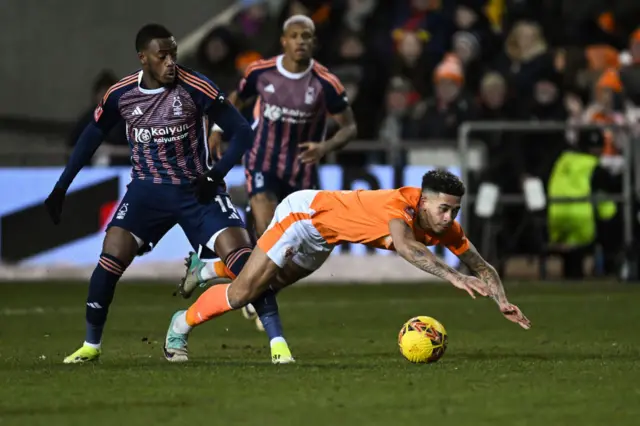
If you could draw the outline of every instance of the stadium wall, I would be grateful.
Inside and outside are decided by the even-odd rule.
[[[0,228],[0,280],[26,280],[88,278],[100,252],[106,224],[115,213],[130,181],[128,167],[87,168],[78,175],[67,196],[62,222],[59,226],[52,225],[42,204],[63,169],[57,167],[45,168],[0,168],[0,181],[4,183],[0,188]],[[312,277],[313,281],[334,282],[368,282],[426,280],[427,276],[388,251],[368,249],[359,245],[344,245],[336,248],[327,264]],[[374,165],[359,169],[343,168],[335,164],[320,167],[320,180],[323,188],[332,190],[351,189],[384,189],[419,184],[423,174],[432,168],[428,166],[408,166],[399,173],[388,165]],[[191,248],[179,227],[174,227],[151,253],[137,259],[125,274],[123,279],[178,279],[183,271],[182,260]],[[240,215],[244,215],[245,200],[240,196],[245,180],[243,167],[235,167],[226,178]],[[450,251],[435,249],[451,266],[457,266],[458,260]],[[459,170],[452,168],[452,172],[459,174]]]
[[[3,53],[2,64],[0,68],[0,86],[3,95],[0,99],[0,115],[17,116],[63,120],[73,120],[91,100],[90,91],[94,77],[104,68],[112,69],[117,75],[126,75],[139,67],[134,47],[135,34],[144,23],[155,22],[164,24],[175,34],[179,41],[200,26],[207,17],[215,16],[235,1],[231,0],[204,1],[200,0],[182,0],[178,3],[167,0],[111,0],[107,2],[72,0],[58,1],[11,0],[2,2],[0,17],[0,47]]]

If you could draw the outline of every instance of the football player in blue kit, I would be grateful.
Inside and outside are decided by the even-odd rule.
[[[173,226],[180,225],[193,248],[215,253],[227,264],[231,273],[237,275],[251,253],[253,245],[242,221],[226,192],[224,177],[250,147],[253,139],[253,132],[249,124],[209,78],[177,64],[177,44],[171,32],[161,25],[149,24],[140,29],[136,37],[135,45],[142,68],[123,78],[109,89],[95,110],[93,120],[82,133],[65,169],[44,204],[54,223],[60,222],[66,192],[81,168],[87,164],[107,133],[119,120],[124,119],[131,152],[132,173],[126,193],[107,228],[99,260],[90,280],[86,305],[86,332],[83,346],[64,359],[64,363],[81,363],[98,359],[101,354],[102,334],[118,280],[136,256],[151,250]],[[229,148],[217,163],[212,164],[207,143],[208,130],[214,121],[231,139]],[[274,294],[268,293],[261,297],[258,306],[262,314],[270,318],[270,325],[282,334]],[[165,344],[165,358],[180,361],[182,347],[169,336]],[[286,362],[292,358],[285,341],[282,337],[277,359]]]

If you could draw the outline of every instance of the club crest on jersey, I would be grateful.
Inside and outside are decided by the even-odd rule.
[[[174,116],[178,116],[182,115],[182,105],[179,94],[178,96],[174,96],[174,100],[172,105],[173,109]]]
[[[95,108],[94,113],[94,121],[97,122],[98,122],[100,118],[103,113],[103,109],[101,105],[99,105]]]
[[[305,104],[307,104],[308,105],[313,103],[315,98],[315,88],[313,87],[308,87],[305,96]]]

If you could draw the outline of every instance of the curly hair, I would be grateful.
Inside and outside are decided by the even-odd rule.
[[[431,192],[440,193],[461,197],[465,194],[466,189],[464,184],[457,176],[446,170],[441,169],[437,169],[428,172],[423,176],[422,183],[422,190]]]

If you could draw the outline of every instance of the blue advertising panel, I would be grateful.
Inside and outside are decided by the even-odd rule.
[[[67,264],[71,266],[94,265],[100,252],[104,235],[104,226],[113,214],[118,202],[125,194],[127,185],[130,181],[130,167],[109,167],[105,168],[87,168],[79,174],[70,188],[67,198],[73,198],[76,194],[101,192],[98,196],[92,195],[77,199],[75,205],[67,200],[66,209],[73,205],[81,207],[85,204],[97,204],[92,211],[101,218],[87,217],[86,221],[92,221],[85,235],[81,234],[67,238],[58,236],[58,241],[62,238],[63,243],[43,250],[37,247],[44,247],[39,240],[50,238],[49,234],[59,232],[53,225],[38,223],[37,232],[22,232],[18,229],[0,229],[0,241],[0,256],[3,262],[10,261],[24,265]],[[62,171],[59,167],[49,168],[0,168],[0,220],[4,227],[17,225],[28,230],[31,225],[28,218],[42,216],[28,216],[27,212],[41,206]],[[404,169],[399,182],[393,182],[396,178],[393,167],[385,165],[372,165],[362,169],[344,169],[339,165],[320,166],[320,182],[323,189],[333,190],[362,189],[389,189],[402,186],[419,186],[423,174],[432,168],[426,166],[409,166]],[[179,227],[173,227],[151,253],[137,259],[136,262],[174,261],[182,258],[192,249]],[[229,187],[244,186],[245,180],[244,168],[237,166],[227,175],[226,182]],[[345,248],[341,247],[334,251],[334,255],[347,251],[354,255],[365,255],[368,248],[358,245],[351,245]],[[446,251],[445,258],[450,265],[455,266],[459,262],[455,256]],[[8,256],[10,251],[15,252],[12,245],[20,245],[19,252],[28,254]],[[75,223],[65,223],[67,227],[78,225],[84,219],[79,219],[76,211]],[[379,254],[390,254],[386,251],[377,250]],[[108,184],[113,185],[112,197]],[[459,170],[451,169],[453,173],[459,174]],[[239,213],[244,214],[244,209],[238,208]],[[31,244],[33,253],[28,250]]]

